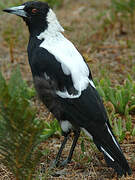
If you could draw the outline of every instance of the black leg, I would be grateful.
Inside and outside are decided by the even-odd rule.
[[[78,139],[80,135],[80,129],[75,131],[74,132],[74,136],[75,134],[73,141],[69,154],[67,158],[68,159],[66,159],[59,165],[61,166],[65,166],[66,165],[71,161],[74,150]]]
[[[50,167],[52,168],[58,166],[60,157],[61,157],[62,152],[69,137],[69,132],[67,135],[66,133],[63,141],[61,144],[61,146],[54,161],[53,162]]]

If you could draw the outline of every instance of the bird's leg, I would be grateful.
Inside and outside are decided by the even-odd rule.
[[[54,161],[53,162],[50,167],[51,168],[58,166],[60,157],[61,157],[62,152],[69,137],[69,134],[71,133],[66,133],[68,134],[64,134],[64,139],[61,144],[61,146]]]
[[[74,132],[74,136],[75,134],[73,141],[69,154],[67,158],[61,163],[60,162],[60,166],[65,166],[66,165],[71,161],[74,150],[78,139],[80,135],[80,129],[79,129],[75,131]]]

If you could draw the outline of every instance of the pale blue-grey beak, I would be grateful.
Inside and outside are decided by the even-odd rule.
[[[17,15],[23,17],[27,17],[27,13],[24,11],[24,7],[26,6],[22,5],[21,6],[13,7],[5,9],[2,11],[6,12]]]

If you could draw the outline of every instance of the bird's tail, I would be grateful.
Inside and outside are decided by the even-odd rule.
[[[106,128],[104,130],[102,136],[104,133],[104,138],[101,139],[96,136],[95,138],[93,137],[94,142],[99,150],[102,152],[103,152],[105,160],[108,166],[113,168],[117,174],[117,175],[121,177],[121,176],[125,175],[126,176],[127,174],[130,175],[132,174],[132,172],[124,155],[121,149],[119,144],[116,139],[111,129],[110,125],[106,123]]]

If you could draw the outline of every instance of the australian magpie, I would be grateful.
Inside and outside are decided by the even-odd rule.
[[[113,133],[102,101],[95,87],[90,70],[84,59],[78,51],[70,41],[64,37],[63,32],[64,30],[58,21],[54,12],[46,3],[38,1],[30,1],[19,6],[6,9],[3,11],[21,16],[28,27],[30,35],[28,46],[28,57],[34,81],[35,87],[42,101],[58,120],[60,124],[64,136],[64,140],[62,143],[54,163],[55,165],[59,165],[59,160],[63,149],[68,139],[71,129],[74,133],[74,139],[68,156],[66,160],[61,163],[64,165],[71,161],[72,155],[78,139],[81,129],[89,136],[92,136],[94,142],[97,147],[103,154],[106,162],[108,166],[114,168],[115,172],[120,176],[128,174],[131,175],[131,170],[115,137]]]

